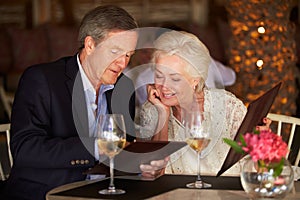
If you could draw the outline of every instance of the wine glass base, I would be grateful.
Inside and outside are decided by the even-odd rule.
[[[116,195],[123,194],[126,192],[124,190],[120,189],[105,189],[98,191],[99,194],[108,195]]]
[[[190,183],[186,185],[186,187],[191,188],[199,188],[197,189],[206,188],[211,188],[212,186],[211,184],[203,182],[204,181],[195,181],[197,182]]]

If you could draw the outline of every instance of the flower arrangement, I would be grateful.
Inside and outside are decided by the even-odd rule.
[[[288,148],[287,144],[283,141],[281,137],[269,130],[263,130],[261,131],[255,130],[251,133],[246,133],[245,135],[241,135],[239,143],[227,138],[223,138],[224,142],[231,146],[236,152],[240,153],[249,154],[252,160],[257,163],[257,168],[259,172],[269,171],[270,169],[274,169],[273,176],[275,177],[279,176],[283,170],[284,160],[285,157],[288,152]]]

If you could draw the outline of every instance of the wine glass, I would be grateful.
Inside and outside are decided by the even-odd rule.
[[[211,184],[203,182],[200,175],[200,166],[201,152],[207,147],[211,140],[210,136],[211,130],[211,122],[210,113],[208,112],[192,111],[193,112],[189,112],[185,120],[186,120],[185,126],[186,134],[186,141],[189,146],[194,150],[196,151],[197,155],[197,178],[195,182],[185,185],[189,188],[208,188],[212,186]]]
[[[121,189],[116,189],[114,185],[114,156],[121,152],[124,147],[126,143],[126,136],[125,125],[123,115],[119,114],[107,114],[103,115],[99,115],[97,122],[96,132],[97,134],[97,142],[99,150],[109,157],[110,163],[110,183],[108,189],[104,189],[99,191],[100,194],[107,194],[111,195],[116,194],[123,194],[126,192]]]

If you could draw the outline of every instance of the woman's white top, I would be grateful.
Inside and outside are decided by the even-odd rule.
[[[204,89],[204,111],[209,111],[211,115],[212,123],[211,121],[212,129],[211,140],[207,148],[203,150],[200,162],[201,170],[201,174],[216,175],[220,169],[225,159],[230,148],[227,144],[223,142],[222,138],[229,138],[233,139],[247,111],[245,106],[242,101],[237,98],[231,93],[223,89]],[[188,146],[187,146],[174,153],[170,156],[170,160],[166,168],[165,174],[197,174],[197,153]],[[148,139],[152,137],[156,128],[158,120],[158,113],[155,106],[149,102],[146,102],[142,107],[140,114],[139,137],[146,139]],[[171,112],[168,123],[168,141],[185,141],[184,127],[181,122],[177,120]],[[223,174],[230,175],[238,175],[240,172],[240,164],[237,163]]]

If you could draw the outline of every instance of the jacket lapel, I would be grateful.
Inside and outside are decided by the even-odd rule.
[[[66,64],[66,76],[68,77],[66,81],[66,85],[68,89],[69,95],[71,96],[72,100],[72,107],[74,123],[78,133],[80,137],[87,137],[89,136],[89,132],[88,117],[86,103],[85,97],[82,80],[79,71],[79,67],[77,63],[77,55],[74,55]]]
[[[74,56],[70,58],[70,59],[66,61],[65,70],[66,78],[66,82],[65,82],[68,89],[69,95],[72,97],[73,88],[74,84],[74,82],[79,71],[79,67],[77,63],[77,55]]]

